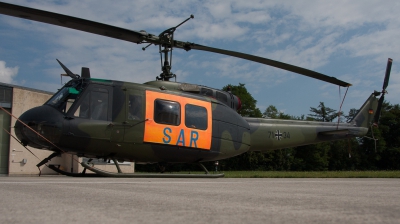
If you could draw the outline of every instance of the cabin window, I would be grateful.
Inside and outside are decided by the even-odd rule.
[[[142,116],[143,107],[143,103],[142,96],[138,95],[129,94],[129,100],[128,104],[129,108],[128,115],[128,120],[143,120],[143,114]]]
[[[107,121],[108,119],[108,112],[109,108],[108,103],[108,93],[106,92],[95,91],[91,90],[93,91],[88,92],[80,101],[76,111],[75,110],[74,116],[77,117],[90,119],[95,120],[102,120]]]
[[[201,88],[200,93],[200,95],[211,96],[209,97],[214,97],[214,95],[213,90],[205,88]]]
[[[216,91],[216,96],[217,100],[221,101],[222,102],[227,103],[228,99],[226,94],[222,93],[223,92]]]
[[[186,127],[203,130],[207,130],[208,119],[207,112],[206,108],[200,106],[188,104],[186,105],[185,106],[185,123]]]
[[[9,87],[4,86],[0,86],[0,106],[8,108],[11,108],[12,102],[12,93],[13,89]]]
[[[176,126],[180,124],[180,105],[178,102],[165,100],[157,99],[156,99],[154,103],[154,121],[157,123],[161,124],[176,125]]]

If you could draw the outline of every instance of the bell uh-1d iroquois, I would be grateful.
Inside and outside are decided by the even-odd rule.
[[[162,73],[156,80],[141,84],[92,78],[88,68],[83,68],[80,76],[75,74],[57,60],[71,80],[66,84],[42,106],[31,109],[22,114],[15,125],[15,134],[23,145],[41,149],[55,151],[50,157],[43,160],[38,166],[44,165],[53,157],[61,153],[73,154],[81,157],[111,159],[115,161],[134,161],[138,163],[198,163],[226,159],[250,151],[264,151],[361,136],[365,135],[371,125],[378,122],[380,111],[388,83],[392,60],[389,58],[382,92],[373,92],[350,123],[336,123],[301,121],[241,117],[237,112],[241,106],[240,98],[230,93],[194,84],[171,82],[170,79],[176,77],[171,71],[170,59],[173,47],[187,50],[200,50],[232,56],[272,66],[304,75],[341,86],[348,87],[349,83],[306,69],[261,57],[174,40],[174,32],[181,25],[194,16],[192,16],[177,26],[166,30],[157,36],[143,31],[134,31],[65,15],[0,2],[0,13],[7,15],[51,24],[140,44],[145,43],[149,44],[143,50],[152,44],[159,46],[162,65]],[[81,162],[82,166],[104,176],[141,176],[136,174],[107,173]],[[224,175],[204,174],[196,177],[219,177]],[[71,175],[62,171],[52,167],[56,171]],[[381,94],[380,100],[375,98]]]

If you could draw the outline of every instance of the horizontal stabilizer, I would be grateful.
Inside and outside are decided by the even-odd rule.
[[[320,132],[317,134],[322,135],[341,135],[350,134],[350,130],[346,129],[341,129],[343,130],[338,130],[326,131]]]

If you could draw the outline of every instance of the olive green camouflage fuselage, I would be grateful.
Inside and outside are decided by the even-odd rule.
[[[44,105],[30,110],[21,115],[20,120],[51,141],[64,152],[75,154],[81,157],[100,158],[112,158],[124,161],[134,161],[140,163],[164,162],[173,163],[188,163],[219,160],[232,157],[248,151],[264,151],[310,144],[365,135],[373,117],[370,111],[375,111],[377,103],[375,96],[371,95],[352,122],[344,124],[304,121],[255,118],[242,118],[233,108],[237,107],[233,94],[197,85],[161,81],[157,81],[140,84],[108,80],[88,79],[70,81]],[[60,151],[17,121],[15,128],[16,135],[23,143],[36,148]],[[204,89],[220,95],[227,94],[227,101],[201,95]],[[176,112],[157,111],[159,102],[172,107],[177,104]],[[104,104],[103,114],[95,110]],[[87,115],[85,109],[92,114]]]

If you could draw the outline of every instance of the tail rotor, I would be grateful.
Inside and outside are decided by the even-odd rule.
[[[390,58],[388,58],[387,66],[385,76],[384,82],[383,83],[382,92],[376,92],[375,96],[382,94],[378,102],[378,106],[375,115],[374,120],[374,124],[378,124],[381,113],[382,105],[384,101],[384,97],[387,92],[386,90],[387,86],[388,86],[391,69],[392,63],[392,59]]]

